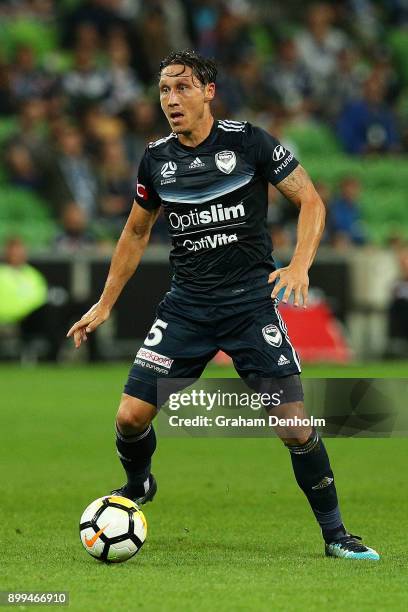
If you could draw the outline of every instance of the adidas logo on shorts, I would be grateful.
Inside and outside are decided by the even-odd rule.
[[[281,354],[277,362],[278,366],[281,366],[286,365],[290,363],[290,359],[289,361],[283,354]]]
[[[190,169],[201,168],[205,166],[205,163],[201,161],[199,157],[197,157],[190,163],[189,168]]]

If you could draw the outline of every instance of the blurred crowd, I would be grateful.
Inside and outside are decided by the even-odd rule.
[[[47,285],[45,277],[29,263],[26,245],[15,230],[7,234],[1,227],[7,215],[18,220],[17,207],[34,220],[30,236],[39,231],[41,216],[33,207],[44,205],[55,229],[46,244],[56,253],[112,251],[132,204],[138,165],[147,143],[170,132],[158,103],[157,82],[159,61],[172,50],[191,48],[218,61],[217,95],[213,108],[215,116],[250,121],[267,129],[303,160],[303,148],[291,139],[291,126],[309,124],[311,136],[317,126],[323,127],[341,151],[353,159],[394,157],[408,153],[408,0],[353,0],[317,2],[290,0],[284,3],[261,0],[0,0],[0,240],[4,246],[4,257],[0,267],[0,323],[19,326],[23,360],[58,359],[67,325],[91,305],[86,302]],[[327,224],[323,242],[341,251],[370,241],[361,207],[364,186],[359,173],[339,172],[336,184],[313,175],[317,188],[328,209]],[[391,297],[389,317],[392,355],[405,354],[408,341],[407,318],[408,249],[395,237],[401,272]],[[292,248],[296,235],[297,209],[286,204],[277,191],[271,187],[268,219],[275,248]],[[168,239],[163,217],[159,217],[152,234],[152,243],[166,243]],[[96,342],[89,342],[89,359],[100,359]],[[323,144],[319,149],[319,160],[327,157]]]
[[[137,167],[147,142],[167,134],[169,129],[160,110],[156,88],[159,60],[175,49],[192,48],[218,61],[220,71],[214,111],[216,116],[250,120],[279,136],[289,122],[308,121],[326,124],[347,153],[356,155],[397,154],[408,151],[407,80],[406,62],[397,59],[408,23],[408,3],[403,0],[351,0],[314,3],[294,0],[283,3],[255,0],[0,0],[0,40],[23,20],[28,34],[0,47],[0,126],[13,118],[13,124],[2,144],[2,161],[8,184],[37,194],[47,203],[59,229],[53,247],[63,253],[112,245],[119,235],[133,198]],[[359,181],[352,176],[345,176],[333,194],[325,183],[317,184],[330,210],[326,241],[340,248],[350,244],[361,245],[366,241],[359,210]],[[293,244],[294,220],[290,211],[273,201],[270,227],[277,245]],[[163,218],[159,218],[152,235],[152,242],[167,242]]]
[[[324,234],[321,241],[321,245],[329,245],[340,252],[345,251],[351,246],[357,247],[366,244],[368,240],[359,202],[361,183],[354,175],[342,177],[337,188],[333,192],[328,183],[321,181],[316,181],[315,186],[327,209],[326,225]],[[276,249],[289,249],[295,243],[297,227],[298,213],[296,207],[288,207],[282,197],[272,192],[271,197],[271,205],[269,209],[269,222],[273,244]]]

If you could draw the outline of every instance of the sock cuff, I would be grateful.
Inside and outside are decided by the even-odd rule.
[[[331,510],[325,512],[314,509],[313,511],[318,522],[320,526],[323,531],[332,531],[343,528],[343,524],[338,504]]]
[[[294,445],[286,444],[287,448],[289,449],[290,453],[295,454],[301,455],[309,453],[314,450],[320,441],[320,437],[316,429],[314,427],[309,438],[304,445]]]
[[[327,527],[327,523],[325,524],[320,523],[321,528],[323,537],[326,543],[330,543],[343,537],[347,535],[347,531],[344,526],[345,525],[341,522],[339,524],[335,524],[335,526]],[[341,520],[340,513],[339,515],[340,522]]]
[[[135,435],[130,435],[130,436],[122,434],[118,428],[117,424],[115,424],[115,429],[117,438],[122,442],[131,444],[140,441],[146,437],[147,436],[148,436],[152,429],[152,425],[150,423],[146,430]]]

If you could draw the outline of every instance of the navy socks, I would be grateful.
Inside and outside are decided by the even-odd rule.
[[[313,430],[311,435],[304,445],[286,445],[290,452],[295,477],[299,486],[305,494],[316,518],[322,530],[323,536],[326,541],[332,541],[346,533],[342,522],[334,479],[326,449],[317,431]]]
[[[149,478],[151,463],[151,458],[156,448],[156,436],[152,424],[150,424],[145,431],[132,435],[125,435],[120,432],[116,425],[116,442],[117,452],[121,462],[126,472],[128,480],[128,486],[134,495],[143,495],[147,490],[149,486]]]

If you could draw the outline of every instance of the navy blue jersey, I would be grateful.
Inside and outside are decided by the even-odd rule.
[[[147,147],[139,168],[135,201],[149,211],[162,205],[172,243],[170,258],[174,273],[173,289],[186,296],[218,299],[239,296],[240,301],[253,300],[253,292],[259,289],[264,296],[270,289],[267,284],[268,274],[275,269],[271,252],[272,246],[266,222],[268,202],[268,183],[276,184],[289,175],[298,165],[298,160],[273,137],[263,130],[246,122],[219,120],[214,122],[209,136],[195,148],[183,145],[174,133],[151,144]]]

